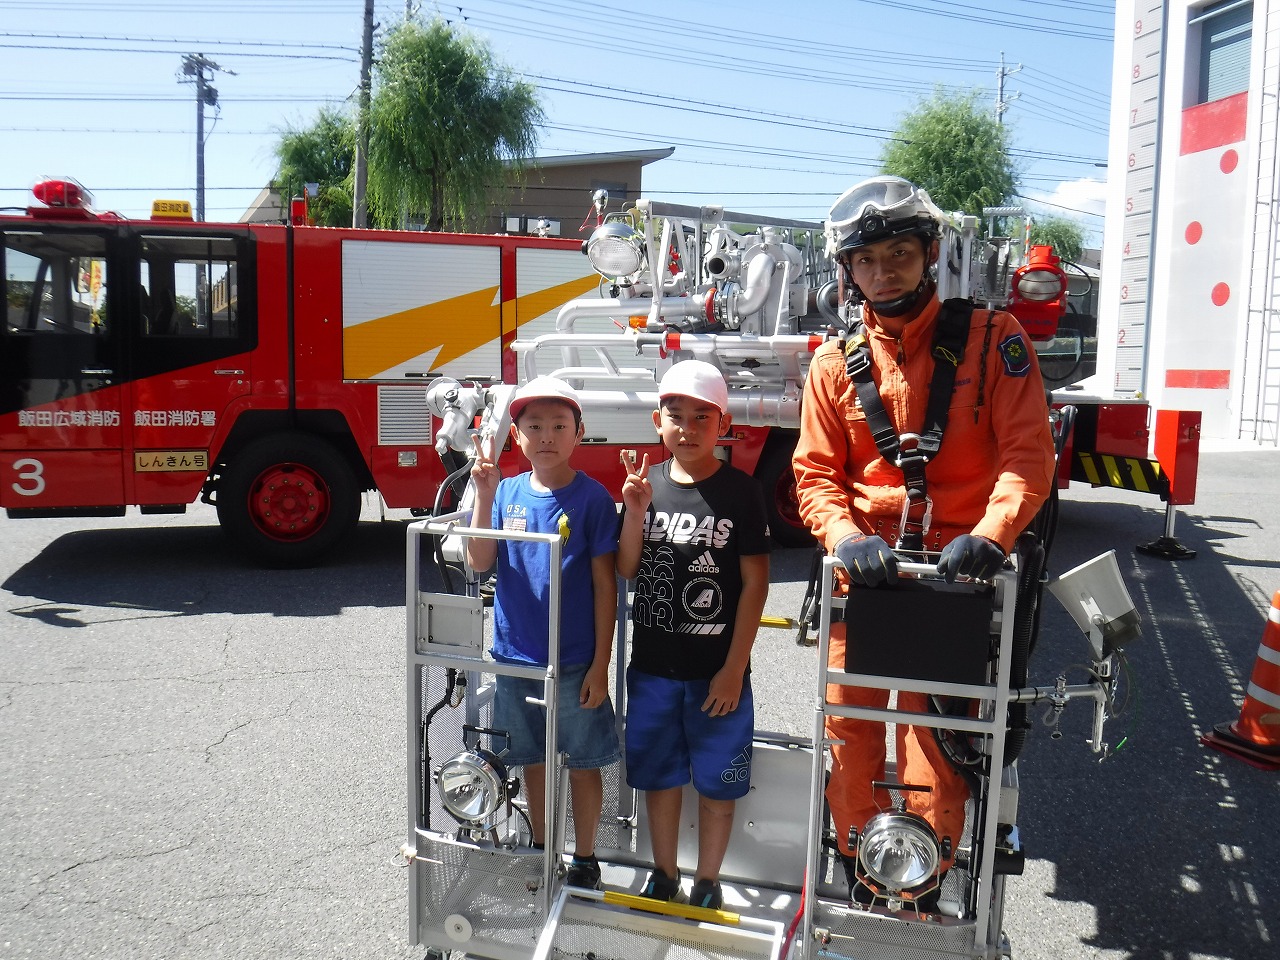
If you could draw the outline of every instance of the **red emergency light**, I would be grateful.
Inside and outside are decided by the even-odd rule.
[[[73,179],[48,179],[36,183],[32,189],[35,199],[49,207],[86,209],[92,206],[92,196],[87,189]]]
[[[1011,295],[1007,308],[1019,321],[1033,340],[1048,340],[1056,336],[1058,322],[1066,311],[1067,293],[1067,277],[1060,267],[1060,258],[1054,254],[1051,245],[1036,245],[1031,247],[1028,261],[1014,272],[1011,287]]]
[[[32,212],[45,216],[54,216],[79,219],[93,217],[92,205],[93,199],[90,192],[75,180],[67,179],[48,179],[37,182],[32,188],[33,195],[38,202],[45,205],[41,208],[34,208]]]

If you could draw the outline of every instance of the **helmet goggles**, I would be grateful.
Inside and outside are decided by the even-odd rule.
[[[936,238],[944,214],[933,202],[926,191],[901,178],[885,176],[866,180],[849,189],[836,200],[829,212],[824,228],[827,255],[832,256],[873,243],[910,233],[924,233]]]

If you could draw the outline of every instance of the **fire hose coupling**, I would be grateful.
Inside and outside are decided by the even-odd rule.
[[[708,276],[714,279],[724,279],[733,277],[737,275],[741,265],[741,256],[735,251],[721,251],[709,255],[704,264]]]

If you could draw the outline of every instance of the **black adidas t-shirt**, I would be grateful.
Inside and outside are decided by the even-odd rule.
[[[679,483],[670,478],[670,460],[651,478],[654,494],[643,525],[643,552],[634,587],[631,669],[675,679],[710,679],[724,664],[730,646],[742,583],[739,557],[769,552],[769,532],[762,493],[755,479],[727,464],[698,484]]]

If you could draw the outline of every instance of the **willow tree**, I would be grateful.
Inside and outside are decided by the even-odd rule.
[[[1056,254],[1065,260],[1072,261],[1080,260],[1084,249],[1084,232],[1081,226],[1074,221],[1063,217],[1051,216],[1036,219],[1031,229],[1030,240],[1032,244],[1048,244],[1053,246]]]
[[[309,214],[316,223],[326,226],[349,226],[352,218],[352,172],[355,131],[352,119],[338,108],[322,107],[309,127],[291,127],[283,132],[275,148],[278,163],[275,184],[286,207],[290,197],[301,195],[306,183],[318,183],[318,193],[308,203]]]
[[[1009,128],[999,123],[978,101],[979,94],[951,95],[939,90],[903,117],[894,137],[882,151],[883,173],[902,177],[926,189],[938,206],[947,211],[959,211],[980,216],[984,207],[1006,205],[1015,196],[1017,172],[1009,154]]]
[[[410,18],[393,29],[382,44],[376,67],[376,86],[370,109],[370,140],[367,196],[378,224],[400,225],[405,214],[426,214],[427,229],[440,230],[448,223],[464,223],[482,211],[492,189],[502,183],[507,166],[519,170],[535,151],[544,114],[533,86],[512,76],[508,68],[496,62],[486,43],[436,18],[425,24]]]

